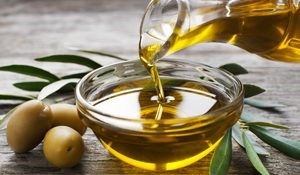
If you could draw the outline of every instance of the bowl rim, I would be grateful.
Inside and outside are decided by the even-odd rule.
[[[224,75],[232,81],[239,88],[237,94],[231,102],[222,107],[217,109],[198,116],[192,116],[187,118],[165,119],[158,120],[152,119],[138,119],[126,118],[117,116],[113,116],[102,112],[96,108],[91,104],[84,99],[81,93],[80,94],[82,85],[83,83],[92,78],[90,77],[100,71],[114,67],[121,64],[125,64],[139,62],[142,64],[139,60],[131,60],[118,62],[107,65],[93,70],[80,79],[76,86],[75,91],[75,97],[77,109],[83,107],[88,110],[106,117],[123,121],[143,123],[145,124],[162,123],[179,123],[189,121],[194,121],[199,119],[200,117],[202,120],[205,115],[209,118],[213,118],[209,116],[215,116],[225,110],[240,103],[244,98],[244,88],[242,82],[234,75],[226,70],[210,66],[205,64],[192,61],[188,60],[178,59],[163,59],[158,62],[158,64],[161,62],[174,62],[178,63],[189,64],[189,65],[193,64],[198,67],[203,67],[208,68]],[[94,116],[89,116],[98,121],[101,120]],[[219,117],[216,118],[219,119]]]

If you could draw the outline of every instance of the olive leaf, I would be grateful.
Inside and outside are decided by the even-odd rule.
[[[55,75],[45,70],[35,67],[27,65],[8,65],[10,66],[6,66],[0,67],[0,71],[6,71],[23,74],[26,75],[37,77],[47,80],[51,82],[59,80],[59,78]]]
[[[105,56],[113,58],[124,61],[126,61],[130,59],[123,58],[121,57],[110,53],[99,51],[86,50],[82,49],[74,48],[70,48],[71,50],[75,50],[75,51],[87,53],[94,54],[98,55]]]
[[[39,81],[32,81],[28,82],[21,82],[15,83],[12,85],[20,89],[28,91],[40,91],[41,89],[49,84],[49,82]]]
[[[256,125],[259,126],[271,127],[281,129],[288,129],[288,127],[286,126],[274,123],[271,122],[267,120],[267,119],[260,116],[259,116],[245,112],[244,111],[241,115],[241,120],[244,121],[246,126]]]
[[[289,129],[289,127],[283,125],[272,123],[266,122],[262,122],[259,121],[255,122],[248,122],[244,124],[247,126],[251,126],[255,125],[253,126],[258,126],[271,127],[281,129]]]
[[[244,133],[246,132],[242,132],[242,137],[243,143],[245,147],[248,159],[249,159],[252,164],[259,173],[263,175],[269,175],[268,171],[267,170],[262,163],[260,159],[256,153],[253,147],[246,134]]]
[[[77,73],[66,75],[60,78],[64,79],[77,78],[81,78],[88,73],[90,72],[80,72],[82,73]]]
[[[209,174],[212,175],[227,175],[230,164],[231,159],[232,155],[232,149],[231,130],[230,128],[222,139],[220,143],[217,147],[215,151],[211,160],[210,165]]]
[[[78,79],[62,79],[64,80],[60,80],[52,83],[44,87],[40,92],[38,96],[38,99],[41,100],[45,99],[47,97],[52,94],[56,92],[67,85],[74,84],[75,84],[80,80]]]
[[[247,112],[243,111],[241,115],[241,120],[245,122],[255,122],[259,121],[268,122],[272,122],[266,118],[261,116],[261,115],[254,114]]]
[[[293,140],[283,137],[279,136],[264,128],[257,126],[252,125],[252,126],[249,127],[250,131],[252,132],[263,141],[287,155],[296,159],[300,160],[300,141]]]
[[[75,97],[74,94],[69,94],[71,95],[65,95],[65,96],[54,99],[53,103],[65,103],[74,104],[73,101],[75,101]]]
[[[220,68],[226,70],[231,73],[235,75],[245,74],[249,73],[248,72],[245,68],[238,64],[234,63],[228,63],[230,64],[226,64],[219,67]]]
[[[52,56],[48,56],[34,59],[37,61],[46,62],[55,62],[68,63],[72,63],[86,66],[90,68],[95,69],[103,66],[100,64],[88,58],[80,56],[74,55],[50,55]]]
[[[243,84],[244,88],[244,93],[245,91],[244,96],[245,98],[249,98],[250,97],[255,96],[264,92],[265,92],[265,89],[262,88],[255,85],[249,84]]]
[[[25,101],[30,100],[35,98],[31,96],[21,95],[16,94],[18,93],[4,92],[0,92],[0,100],[23,100]]]
[[[240,128],[240,124],[238,123],[236,123],[232,128],[232,136],[237,143],[241,146],[245,148],[242,138],[242,133]],[[257,154],[264,155],[270,155],[268,151],[255,141],[247,132],[248,131],[245,131],[248,138],[254,149]]]
[[[244,103],[249,105],[255,107],[263,109],[271,108],[284,107],[285,105],[270,101],[265,101],[261,100],[251,99],[247,98],[249,99],[244,99]]]
[[[258,116],[258,115],[243,111],[240,117],[241,120],[245,122],[253,122],[260,121],[267,122],[269,121],[265,118],[261,116]]]

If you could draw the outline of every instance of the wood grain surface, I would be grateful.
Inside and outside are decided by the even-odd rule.
[[[0,5],[0,66],[15,64],[25,64],[38,66],[60,75],[83,71],[87,69],[76,65],[65,65],[57,63],[38,63],[32,60],[38,57],[54,54],[64,54],[68,53],[87,56],[104,65],[117,61],[111,58],[75,52],[68,48],[72,47],[109,52],[131,59],[138,59],[138,52],[139,24],[147,1],[140,0],[22,0],[1,0]],[[273,130],[279,134],[300,141],[300,65],[268,61],[230,45],[209,43],[211,44],[200,44],[177,53],[171,57],[191,60],[215,66],[231,62],[235,62],[244,66],[249,70],[251,74],[240,76],[241,80],[246,83],[254,83],[264,88],[268,91],[256,98],[276,101],[286,105],[277,111],[264,111],[245,106],[245,110],[254,112],[280,124],[288,125],[291,129],[282,131]],[[207,174],[209,165],[210,155],[194,164],[183,169],[162,173],[155,173],[135,168],[120,161],[112,156],[102,147],[97,139],[89,129],[84,136],[86,150],[83,159],[78,166],[68,169],[58,169],[49,164],[44,157],[41,145],[26,154],[16,154],[12,152],[7,143],[5,133],[0,133],[0,174],[102,174],[106,175],[113,174],[137,174],[141,175],[156,174]],[[266,157],[262,157],[263,162],[271,174],[278,175],[300,175],[300,161],[288,157],[258,140],[270,151],[271,155]],[[229,174],[242,175],[251,175],[258,174],[250,164],[242,148],[234,142],[233,157]],[[24,94],[29,92],[17,90],[12,84],[21,81],[34,80],[30,77],[6,72],[0,72],[0,91],[7,91]],[[4,115],[15,103],[11,101],[0,101],[0,112]]]

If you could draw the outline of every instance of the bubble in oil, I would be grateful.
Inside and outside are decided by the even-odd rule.
[[[176,100],[175,97],[171,96],[166,96],[165,99],[164,103],[171,103],[171,102]],[[157,101],[155,102],[160,103],[159,98],[156,94],[155,96],[152,96],[150,100],[153,101]]]

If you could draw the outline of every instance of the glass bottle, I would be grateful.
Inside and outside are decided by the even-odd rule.
[[[268,59],[279,61],[292,62],[300,62],[300,12],[299,8],[300,0],[152,0],[149,4],[144,15],[141,25],[140,34],[140,54],[146,53],[151,55],[145,56],[153,62],[159,59],[165,55],[168,55],[180,50],[198,43],[213,42],[229,43]]]

